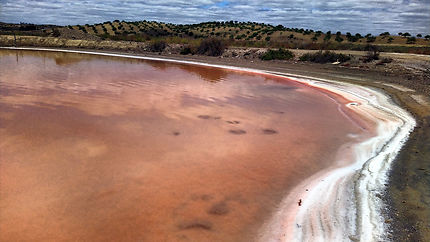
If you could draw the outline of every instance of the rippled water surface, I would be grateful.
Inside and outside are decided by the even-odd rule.
[[[66,53],[0,50],[0,241],[188,241],[250,241],[256,238],[260,227],[271,215],[292,186],[319,170],[332,164],[341,145],[354,140],[353,135],[363,131],[346,117],[333,97],[318,90],[281,78],[198,66]]]

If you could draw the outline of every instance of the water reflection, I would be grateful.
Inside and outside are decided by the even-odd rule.
[[[284,79],[205,67],[77,54],[28,51],[8,51],[0,50],[0,209],[0,241],[31,240],[74,240],[97,241],[115,240],[138,241],[251,241],[257,237],[256,231],[272,213],[289,189],[305,177],[332,163],[338,147],[352,140],[350,133],[360,134],[360,130],[339,113],[337,103],[318,91]]]
[[[209,67],[192,65],[187,65],[189,66],[183,65],[179,65],[179,69],[180,68],[185,71],[190,72],[196,73],[201,79],[211,82],[218,82],[224,80],[227,76],[229,71],[221,69],[218,71],[213,71],[213,68]]]

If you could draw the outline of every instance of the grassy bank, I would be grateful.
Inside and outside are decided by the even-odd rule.
[[[124,50],[143,51],[147,45],[146,43],[140,42],[114,41],[110,40],[94,40],[72,39],[68,39],[53,37],[29,36],[16,36],[16,38],[11,35],[0,35],[0,46],[30,46],[62,48],[79,48],[96,49],[119,50]]]

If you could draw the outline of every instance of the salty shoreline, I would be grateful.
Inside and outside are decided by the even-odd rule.
[[[377,135],[361,143],[355,144],[354,148],[356,159],[353,164],[319,173],[308,179],[298,186],[294,190],[284,201],[274,219],[265,230],[271,231],[271,235],[263,235],[262,241],[328,241],[342,241],[346,240],[375,241],[386,240],[387,230],[381,213],[385,206],[379,198],[383,192],[390,166],[395,157],[415,125],[413,117],[404,110],[392,103],[388,97],[377,91],[357,86],[337,83],[335,87],[329,84],[316,82],[315,86],[335,92],[352,101],[348,107],[366,117],[373,120],[377,125]],[[301,208],[297,207],[297,197],[301,197],[303,202]],[[284,220],[288,216],[292,217],[291,211],[297,215],[291,220]]]
[[[356,148],[358,162],[349,167],[342,168],[342,171],[330,172],[330,176],[327,176],[324,183],[320,183],[308,192],[308,200],[317,199],[322,195],[318,192],[326,193],[326,188],[321,188],[338,182],[341,177],[350,176],[342,181],[343,187],[339,185],[335,191],[353,184],[356,186],[354,196],[359,197],[359,204],[358,208],[363,215],[357,222],[361,224],[368,224],[368,221],[374,221],[378,219],[378,214],[370,210],[373,205],[375,194],[374,189],[381,189],[385,181],[389,166],[373,167],[374,161],[372,164],[372,169],[376,168],[382,177],[373,176],[364,172],[357,176],[360,178],[355,182],[352,173],[364,164],[364,168],[368,168],[369,162],[365,162],[371,158],[375,161],[382,160],[389,155],[388,162],[391,162],[410,132],[414,125],[413,118],[404,110],[391,103],[386,95],[376,91],[354,85],[296,75],[289,75],[284,73],[263,71],[253,69],[210,64],[191,61],[169,60],[164,58],[146,57],[116,54],[83,51],[57,50],[37,48],[8,48],[6,49],[40,50],[68,52],[132,58],[164,61],[223,68],[234,70],[250,72],[262,74],[269,74],[284,77],[337,93],[352,101],[363,104],[361,105],[348,105],[349,108],[364,115],[376,114],[380,115],[378,118],[386,121],[379,121],[379,134],[374,140],[367,143],[362,143],[361,146]],[[308,238],[304,237],[300,237],[300,232],[295,231],[295,238],[309,239],[320,238],[334,239],[337,238],[345,239],[350,235],[335,233],[330,235],[324,234],[325,230],[321,229],[322,234],[310,234],[315,237]],[[351,235],[364,233],[363,240],[368,238],[376,240],[383,229],[377,227],[373,228],[378,230],[375,235],[366,230],[358,231]],[[310,203],[305,203],[300,209],[299,216],[305,217]],[[364,196],[360,196],[369,189],[373,189],[373,195]],[[296,227],[296,223],[290,223],[285,229],[289,231]],[[362,185],[370,185],[373,187],[362,190]],[[386,135],[378,139],[376,138],[384,133]],[[294,198],[294,205],[297,209],[297,202]],[[381,221],[376,221],[376,224],[382,225]],[[335,222],[339,219],[331,219],[331,222]],[[325,232],[335,232],[330,229]],[[369,150],[365,150],[369,147],[373,147]],[[329,178],[333,183],[328,182]],[[365,198],[371,198],[369,201]],[[333,200],[330,202],[339,202]],[[282,208],[281,211],[287,211]],[[404,123],[403,127],[400,123]],[[386,142],[390,142],[388,146]]]

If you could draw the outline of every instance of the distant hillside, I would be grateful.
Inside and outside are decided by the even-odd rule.
[[[404,52],[415,52],[422,47],[428,52],[430,45],[430,35],[422,35],[412,36],[408,33],[398,33],[394,35],[387,32],[374,36],[370,34],[330,32],[325,33],[309,29],[288,28],[281,25],[275,26],[263,23],[230,21],[224,22],[206,22],[198,24],[173,24],[151,21],[128,22],[116,20],[114,21],[91,25],[53,26],[46,25],[32,30],[25,30],[27,25],[17,27],[13,31],[10,25],[0,24],[0,34],[10,34],[14,32],[22,35],[29,33],[33,35],[50,36],[77,39],[94,38],[117,40],[138,41],[136,42],[163,40],[169,43],[188,44],[195,44],[205,38],[214,37],[225,40],[229,45],[255,47],[277,47],[307,49],[343,49],[362,50],[368,44],[381,46],[381,50]]]
[[[26,35],[32,35],[39,36],[48,35],[47,31],[52,33],[52,29],[60,27],[61,26],[51,25],[39,25],[27,23],[15,24],[6,23],[0,22],[0,34],[5,34],[7,35],[17,33],[15,34]]]

